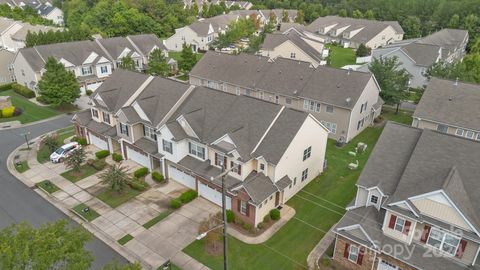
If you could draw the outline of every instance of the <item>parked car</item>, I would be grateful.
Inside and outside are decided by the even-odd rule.
[[[77,142],[72,142],[62,146],[55,151],[50,155],[50,159],[53,163],[57,163],[61,162],[72,153],[81,147],[79,143]]]

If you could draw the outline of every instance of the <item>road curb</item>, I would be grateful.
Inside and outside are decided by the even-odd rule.
[[[142,269],[153,270],[153,268],[140,257],[130,252],[124,247],[119,245],[116,240],[107,235],[100,230],[93,224],[89,222],[86,222],[79,218],[76,214],[72,213],[70,208],[54,197],[46,194],[43,191],[36,187],[35,183],[29,180],[21,174],[16,171],[13,162],[14,157],[20,149],[26,147],[26,142],[13,150],[9,155],[6,161],[7,162],[6,167],[10,174],[30,188],[34,190],[37,194],[54,206],[75,222],[87,230],[104,243],[126,259],[131,263],[138,262],[142,265]],[[49,133],[45,133],[29,141],[35,141]]]
[[[33,122],[32,122],[25,124],[21,124],[20,126],[8,127],[4,128],[0,128],[0,131],[15,129],[19,129],[28,127],[32,125],[40,124],[46,122],[54,120],[67,116],[68,115],[64,113],[62,114],[45,119],[40,120]],[[72,116],[73,118],[73,115]]]

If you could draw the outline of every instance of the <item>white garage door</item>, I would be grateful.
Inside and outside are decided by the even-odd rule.
[[[142,166],[148,168],[149,170],[151,169],[150,162],[148,155],[146,155],[127,146],[127,158],[132,160],[136,162]]]
[[[169,166],[168,172],[170,178],[190,188],[195,190],[196,189],[195,180],[196,182],[195,178],[173,167]]]
[[[206,185],[199,183],[199,195],[220,206],[222,206],[222,194],[214,189],[211,188]],[[226,209],[231,209],[231,198],[227,196],[226,197]]]
[[[89,132],[90,143],[103,150],[108,150],[108,145],[107,141],[104,140],[90,133]]]

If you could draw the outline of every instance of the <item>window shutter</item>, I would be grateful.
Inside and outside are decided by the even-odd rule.
[[[143,126],[143,133],[145,137],[146,135],[146,128],[144,124]]]
[[[215,165],[219,164],[218,163],[218,155],[219,154],[215,153]]]
[[[128,126],[124,126],[126,127],[126,135],[129,136],[129,127]]]
[[[344,257],[347,258],[348,258],[349,254],[349,252],[350,244],[348,243],[346,243],[344,253]]]
[[[387,226],[391,229],[394,229],[397,217],[395,215],[391,215],[389,223],[389,226]]]
[[[241,175],[242,174],[241,171],[242,166],[239,164],[238,165],[238,174]]]
[[[238,213],[241,213],[241,200],[239,199],[238,198],[237,203]]]
[[[455,256],[458,258],[462,258],[466,247],[467,245],[467,241],[463,239],[461,239],[460,244],[458,248]]]
[[[189,153],[193,152],[191,150],[192,146],[190,141],[189,144]]]
[[[431,227],[427,225],[425,225],[424,230],[421,237],[420,241],[423,243],[426,243],[431,229]]]
[[[364,248],[362,248],[364,247],[360,248],[359,255],[358,253],[357,263],[358,265],[362,265],[364,253]]]
[[[227,165],[227,158],[228,157],[224,156],[224,160],[223,165],[226,170],[228,166]]]
[[[247,201],[246,206],[246,216],[249,217],[249,211],[250,207]]]
[[[230,166],[232,169],[234,166],[234,165],[233,161],[231,161]]]
[[[405,220],[405,225],[403,230],[403,234],[408,235],[410,230],[411,222],[407,220],[406,222]]]

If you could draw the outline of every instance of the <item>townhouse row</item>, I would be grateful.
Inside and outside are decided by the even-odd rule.
[[[87,138],[88,142],[99,148],[122,154],[125,159],[130,159],[150,169],[159,171],[169,178],[197,191],[199,195],[221,206],[221,174],[223,170],[229,170],[225,180],[227,191],[227,208],[232,210],[239,218],[255,227],[271,209],[281,206],[297,192],[323,171],[328,131],[312,114],[243,95],[236,95],[125,70],[118,69],[100,86],[91,98],[94,105],[91,109],[77,114],[73,118],[79,136]]]

